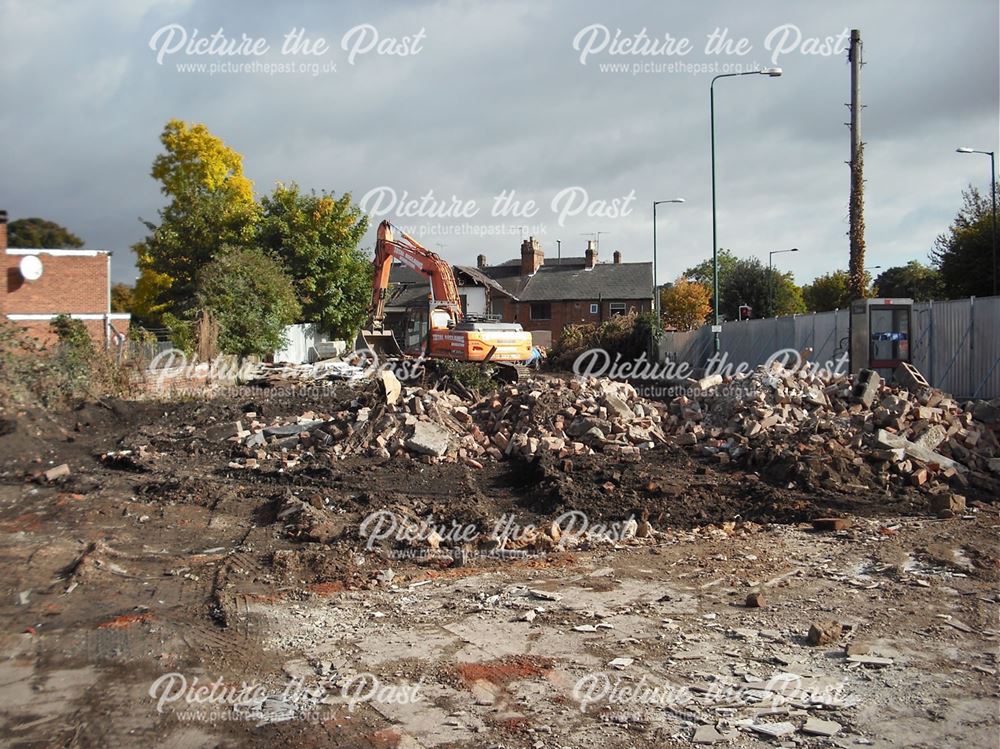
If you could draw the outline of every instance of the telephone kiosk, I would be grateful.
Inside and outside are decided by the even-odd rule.
[[[888,380],[901,363],[911,363],[911,341],[913,300],[906,298],[855,299],[850,306],[850,371],[856,373],[865,369],[876,370],[879,375]]]

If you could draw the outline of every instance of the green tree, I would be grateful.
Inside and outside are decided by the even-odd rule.
[[[56,334],[58,341],[52,361],[58,376],[59,388],[65,397],[70,397],[79,391],[87,389],[92,364],[97,351],[83,321],[73,318],[65,314],[61,314],[50,320],[50,329]]]
[[[111,311],[122,313],[131,312],[132,308],[133,294],[134,288],[124,283],[116,283],[111,286]]]
[[[942,298],[944,286],[941,274],[938,270],[924,265],[918,261],[914,260],[903,266],[891,267],[884,271],[876,278],[874,283],[877,295],[884,297],[911,298],[917,301],[926,301]]]
[[[749,258],[736,260],[724,276],[720,274],[720,310],[724,319],[738,319],[740,305],[749,305],[755,317],[787,315],[805,311],[805,307],[801,294],[790,272],[771,271],[757,258]]]
[[[200,124],[190,126],[179,120],[170,120],[159,138],[165,150],[154,160],[151,175],[161,183],[161,190],[171,201],[159,212],[160,224],[144,221],[150,235],[134,247],[142,275],[139,285],[156,290],[156,296],[147,306],[161,306],[160,314],[167,311],[177,315],[189,311],[194,300],[199,271],[229,247],[245,246],[253,241],[260,208],[254,200],[252,183],[243,175],[242,156]]]
[[[722,319],[738,319],[740,305],[750,305],[755,317],[796,314],[805,311],[805,305],[800,290],[794,282],[794,276],[789,272],[773,271],[773,276],[769,276],[770,270],[757,258],[739,259],[730,250],[720,249],[718,253],[720,309]],[[685,276],[704,285],[712,293],[713,265],[710,258],[684,272]]]
[[[277,262],[258,249],[228,251],[207,264],[199,275],[197,302],[212,312],[219,324],[219,345],[223,352],[241,356],[269,354],[285,345],[284,328],[300,317],[301,309],[296,299],[292,282]]]
[[[709,258],[693,267],[688,269],[683,273],[683,277],[701,283],[711,291],[713,287],[713,260]],[[720,286],[720,295],[725,279],[739,261],[737,257],[729,250],[720,248],[717,253],[718,259]]]
[[[820,312],[848,308],[853,298],[850,288],[850,278],[848,272],[843,270],[838,270],[815,278],[813,282],[802,287],[802,295],[808,310],[812,312]],[[863,274],[864,289],[866,298],[872,294],[872,277],[866,270]]]
[[[8,245],[13,248],[36,249],[66,249],[79,248],[84,245],[84,241],[61,225],[41,218],[31,217],[10,222],[8,226]]]
[[[802,289],[799,285],[795,283],[793,274],[789,272],[784,273],[774,272],[774,294],[773,298],[774,310],[773,315],[786,315],[800,314],[807,311]]]
[[[845,271],[840,270],[814,278],[813,282],[803,287],[803,296],[808,310],[814,312],[822,312],[837,309],[847,308],[851,300],[851,295],[849,289],[849,274]]]
[[[992,294],[993,282],[992,206],[989,198],[983,195],[973,185],[962,191],[963,204],[947,232],[938,236],[931,254],[931,262],[941,274],[944,295],[949,298],[968,296],[987,296]]]
[[[264,196],[261,201],[262,215],[257,231],[257,245],[279,261],[292,280],[301,306],[304,321],[317,322],[336,336],[349,337],[362,325],[371,295],[371,260],[357,247],[368,226],[367,218],[353,203],[349,192],[338,198],[331,194],[302,193],[295,183],[286,186],[279,183],[270,196]]]

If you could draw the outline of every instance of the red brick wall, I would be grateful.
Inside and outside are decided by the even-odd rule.
[[[14,320],[9,322],[13,325],[23,330],[25,334],[36,340],[45,346],[49,346],[57,342],[57,338],[53,332],[49,320]],[[105,335],[105,321],[101,320],[82,320],[94,343],[102,346],[106,344]],[[111,324],[113,328],[112,335],[116,333],[123,335],[128,334],[129,320],[112,320]]]
[[[651,311],[651,300],[609,300],[563,301],[550,303],[551,313],[551,320],[531,320],[530,303],[505,300],[503,318],[504,322],[519,322],[526,331],[551,331],[553,341],[557,340],[564,327],[571,324],[588,323],[598,323],[611,317],[611,304],[625,302],[626,312],[635,311],[640,313]],[[599,313],[591,314],[591,304],[599,304]]]
[[[4,293],[3,314],[62,313],[95,313],[102,314],[108,311],[108,257],[105,253],[92,256],[56,256],[44,254],[38,255],[44,267],[42,277],[35,281],[25,281],[19,270],[19,264],[24,255],[11,255],[4,253],[2,257],[4,264],[3,289]]]

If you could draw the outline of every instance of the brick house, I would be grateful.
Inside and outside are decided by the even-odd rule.
[[[65,314],[83,321],[95,343],[106,346],[119,342],[128,330],[130,315],[126,313],[112,313],[110,306],[110,251],[67,249],[27,249],[9,248],[7,240],[7,212],[0,210],[0,258],[3,264],[3,281],[0,296],[0,316],[26,330],[28,334],[44,343],[51,343],[54,337],[49,324],[58,314]]]
[[[487,265],[485,256],[479,255],[478,269],[505,288],[513,298],[494,297],[491,314],[499,315],[504,322],[517,322],[532,333],[536,344],[549,347],[567,324],[599,323],[616,315],[631,312],[648,312],[652,310],[652,263],[623,263],[621,253],[615,250],[611,263],[599,263],[596,243],[590,240],[584,257],[568,257],[546,264],[543,252],[537,240],[530,238],[521,243],[521,257],[493,266]]]

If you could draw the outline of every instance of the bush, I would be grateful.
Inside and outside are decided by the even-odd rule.
[[[586,351],[592,349],[602,349],[608,352],[613,359],[620,354],[623,361],[633,361],[644,353],[648,354],[651,342],[662,331],[654,313],[633,313],[617,315],[601,323],[570,325],[564,329],[549,355],[549,362],[556,368],[571,369],[577,358]]]
[[[172,346],[187,355],[192,354],[195,348],[196,343],[195,338],[194,322],[180,318],[169,312],[162,315],[162,324],[168,330],[170,342]]]
[[[434,361],[434,367],[438,376],[443,377],[448,377],[473,392],[482,393],[495,389],[496,384],[493,378],[496,368],[492,365],[444,359]]]
[[[65,398],[72,398],[83,392],[87,391],[96,359],[96,350],[84,323],[67,315],[59,315],[51,321],[50,326],[58,339],[52,358],[52,363],[58,371],[58,382]]]
[[[95,346],[81,321],[60,315],[50,324],[59,339],[53,347],[45,348],[22,332],[17,326],[6,321],[0,321],[0,409],[39,405],[43,407],[64,407],[87,398],[95,398],[105,395],[122,396],[129,395],[134,387],[131,372],[110,353]]]
[[[223,352],[244,357],[252,355],[269,355],[286,344],[283,328],[295,322],[301,312],[292,283],[279,264],[259,250],[233,250],[208,264],[199,275],[198,302],[206,309],[210,311],[219,324],[219,345]]]

